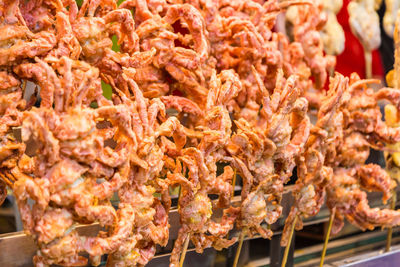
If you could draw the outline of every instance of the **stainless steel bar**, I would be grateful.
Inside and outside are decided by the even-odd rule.
[[[330,264],[333,266],[350,267],[364,267],[387,266],[399,266],[400,260],[400,246],[392,247],[393,250],[389,252],[384,253],[384,250],[376,251],[369,253],[356,256],[357,257],[348,258],[345,260]]]
[[[338,240],[334,240],[328,243],[328,252],[325,261],[324,266],[329,267],[335,266],[336,267],[340,267],[351,262],[353,262],[364,259],[368,255],[376,255],[382,253],[385,245],[385,241],[386,233],[383,231],[376,231],[372,232],[365,232],[355,236],[347,237]],[[322,244],[318,244],[309,247],[295,250],[294,254],[294,258],[296,261],[296,266],[301,267],[318,267],[320,260],[320,253],[322,249]],[[248,266],[258,267],[259,266],[273,266],[273,256],[271,253],[271,257],[267,257],[251,261]],[[394,231],[393,246],[394,250],[400,249],[400,242],[399,229],[395,227]],[[354,255],[359,255],[355,257]]]
[[[32,258],[37,248],[32,238],[23,232],[18,232],[14,233],[2,234],[0,237],[0,266],[15,267],[29,267],[33,266],[32,262]],[[90,236],[92,235],[96,235],[100,228],[99,224],[93,224],[91,225],[79,226],[75,227],[80,234],[86,233],[84,234]]]

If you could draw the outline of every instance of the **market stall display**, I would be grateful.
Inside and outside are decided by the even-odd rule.
[[[257,235],[270,239],[273,234],[271,227],[282,216],[284,187],[297,171],[295,185],[291,191],[295,201],[286,220],[281,242],[282,246],[290,244],[293,231],[303,229],[303,219],[317,214],[326,200],[333,217],[332,233],[340,232],[345,219],[362,230],[400,225],[400,210],[369,208],[366,191],[382,192],[384,202],[391,198],[396,184],[380,165],[366,163],[370,149],[387,150],[400,142],[400,126],[383,120],[378,101],[389,101],[394,114],[400,110],[400,92],[397,87],[374,90],[369,85],[381,82],[375,79],[362,80],[356,73],[346,77],[334,72],[335,56],[343,51],[344,34],[335,17],[341,5],[329,5],[329,1],[289,0],[249,1],[176,1],[128,0],[123,2],[86,0],[80,5],[71,0],[28,1],[9,0],[0,2],[0,82],[0,199],[5,200],[8,185],[15,196],[25,230],[39,247],[33,259],[35,266],[63,265],[70,266],[100,265],[106,255],[108,266],[144,266],[154,257],[157,246],[165,247],[169,239],[169,214],[172,200],[171,191],[179,187],[178,210],[180,225],[170,258],[170,266],[182,266],[189,240],[199,254],[210,247],[220,250],[234,245],[239,237],[230,235],[233,229],[239,231],[240,240]],[[353,1],[348,7],[352,29],[368,53],[380,44],[375,1]],[[287,35],[274,29],[280,13],[286,13],[285,20],[292,26]],[[77,225],[90,225],[98,222],[102,228],[95,236],[76,231]],[[237,174],[241,179],[240,201],[232,202]],[[27,81],[35,86],[33,94],[26,93]],[[111,88],[111,98],[105,94],[106,87]]]

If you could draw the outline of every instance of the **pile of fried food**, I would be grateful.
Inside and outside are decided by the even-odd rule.
[[[3,201],[9,186],[16,198],[26,232],[33,237],[39,248],[33,260],[36,266],[62,265],[69,266],[99,265],[103,255],[107,255],[107,266],[144,266],[155,254],[157,245],[166,246],[169,239],[168,215],[171,205],[170,188],[181,187],[178,208],[181,226],[171,257],[171,266],[177,266],[184,241],[189,237],[198,252],[209,247],[221,249],[231,246],[238,238],[227,236],[234,227],[251,235],[257,234],[270,239],[272,232],[265,224],[273,224],[281,216],[283,188],[297,166],[297,179],[293,192],[296,201],[286,221],[282,245],[287,243],[289,229],[295,221],[295,229],[302,229],[302,218],[315,215],[326,198],[329,208],[336,213],[333,232],[340,231],[345,219],[362,229],[400,225],[400,211],[369,208],[366,191],[382,191],[384,201],[390,198],[395,183],[382,168],[374,164],[365,164],[371,147],[378,149],[400,142],[400,128],[390,127],[384,122],[377,102],[385,98],[400,110],[400,90],[384,88],[376,92],[367,86],[377,80],[362,80],[355,74],[348,78],[337,73],[330,79],[328,73],[334,69],[335,57],[324,54],[321,33],[327,19],[322,2],[305,0],[270,1],[214,0],[128,0],[119,5],[113,0],[85,0],[79,7],[74,0],[19,1],[5,0],[0,2],[0,172]],[[275,31],[276,18],[290,7],[296,9],[290,41],[285,34]],[[104,229],[95,237],[77,233],[76,225],[99,223]],[[243,179],[240,205],[231,203],[235,172]],[[102,84],[112,86],[112,98],[103,96]],[[28,93],[26,83],[34,84],[34,93]],[[318,117],[312,125],[310,118],[313,111]],[[213,217],[217,210],[223,215],[218,218]],[[117,208],[110,202],[118,198]],[[329,90],[323,88],[329,78]],[[210,195],[218,196],[212,202]]]

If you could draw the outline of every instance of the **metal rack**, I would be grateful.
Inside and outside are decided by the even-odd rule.
[[[31,237],[22,232],[17,232],[0,235],[0,266],[14,267],[19,267],[32,266],[32,258],[36,250],[36,246]],[[265,253],[271,255],[266,266],[274,267],[279,266],[282,256],[282,249],[279,244],[284,221],[288,214],[293,203],[293,199],[290,193],[292,186],[286,186],[282,201],[283,211],[282,217],[271,227],[274,232],[271,242],[269,254],[267,250]],[[162,262],[167,264],[170,253],[173,243],[177,236],[180,225],[178,210],[175,208],[170,211],[169,217],[170,229],[170,241],[166,248],[158,248],[157,253],[153,261]],[[324,205],[316,217],[309,218],[304,221],[304,226],[322,223],[328,221],[329,211]],[[89,225],[80,225],[76,227],[78,233],[89,236],[96,235],[100,229],[99,224],[93,224]],[[369,193],[369,199],[372,206],[379,206],[381,194],[375,193]],[[296,255],[294,248],[292,247],[287,266],[293,266]],[[237,204],[240,200],[240,196],[235,196],[232,201]],[[234,229],[231,236],[238,235],[237,231]],[[228,254],[234,255],[234,247]],[[256,236],[245,240],[260,238]],[[195,249],[189,248],[189,254]],[[229,267],[229,259],[227,264]]]
[[[400,245],[392,247],[392,251],[385,253],[381,250],[368,253],[349,258],[339,261],[331,263],[328,267],[368,267],[383,266],[381,267],[388,266],[398,266],[400,263]]]

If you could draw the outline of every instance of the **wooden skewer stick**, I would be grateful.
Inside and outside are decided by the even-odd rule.
[[[22,83],[21,90],[22,88],[22,98],[23,98],[27,97],[25,96],[27,84],[27,80],[23,80]]]
[[[334,208],[331,212],[330,218],[329,220],[328,229],[325,238],[324,244],[320,261],[320,265],[318,266],[322,267],[324,263],[325,255],[326,255],[327,247],[330,236],[331,231],[333,222],[334,220],[336,208]]]
[[[391,248],[392,236],[393,231],[392,227],[389,227],[388,230],[387,234],[387,238],[385,252],[389,252]],[[391,202],[391,209],[394,210],[396,205],[397,197],[396,191],[394,190],[393,190]]]
[[[237,173],[236,167],[234,170],[234,176],[232,182],[232,187],[231,200],[234,198],[235,188]],[[227,238],[229,238],[229,232],[227,235]]]
[[[180,259],[179,263],[179,267],[182,267],[184,262],[185,258],[189,243],[190,239],[190,233],[189,233],[186,238],[184,243],[183,248]],[[182,195],[182,186],[180,186],[179,191],[178,206],[178,210],[179,208],[179,201]]]
[[[26,88],[27,84],[27,80],[23,80],[22,88],[23,92],[24,95]]]
[[[190,234],[188,234],[184,244],[183,249],[180,260],[179,266],[182,267],[184,262],[185,257],[190,239]],[[235,256],[235,260],[236,264],[233,265],[236,266],[237,262],[237,260],[239,256],[243,241],[244,236],[242,231],[241,236],[239,242],[239,246]],[[235,168],[234,172],[234,176],[232,182],[232,191],[231,200],[234,196],[234,189],[236,182],[237,172]],[[179,196],[180,197],[181,195],[181,190]]]
[[[286,246],[283,257],[281,267],[285,267],[286,265],[289,252],[294,231],[296,223],[297,223],[297,215],[296,215],[293,221],[293,223],[291,227],[290,233],[287,246]]]
[[[329,76],[332,77],[333,77],[335,73],[335,69],[334,68],[330,68],[332,69],[329,69]]]
[[[239,258],[241,250],[245,235],[244,231],[242,230],[240,234],[238,246],[238,248],[237,248],[234,260],[233,267],[236,267],[238,263]]]
[[[240,253],[241,255],[241,250],[245,235],[244,231],[242,230],[240,234],[239,239],[238,247],[236,251],[234,260],[233,267],[236,267],[239,259]],[[233,186],[231,198],[232,197],[233,199],[234,195],[234,187],[236,183],[237,174],[237,170],[235,168],[234,173],[234,175],[232,183]]]
[[[371,79],[372,77],[372,55],[371,51],[367,50],[366,51],[364,47],[365,64],[366,64],[365,68],[366,72],[366,77],[367,79]]]
[[[180,267],[182,267],[185,259],[186,254],[190,239],[190,235],[189,233],[185,241],[182,252],[179,264]]]

